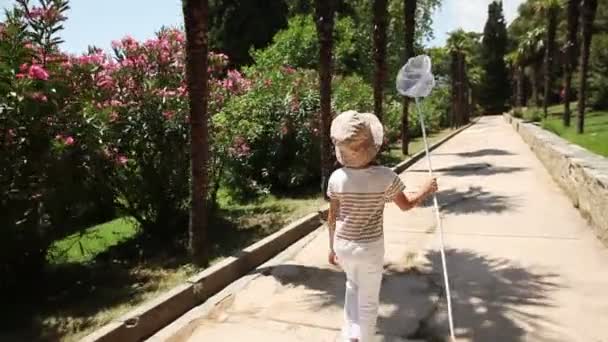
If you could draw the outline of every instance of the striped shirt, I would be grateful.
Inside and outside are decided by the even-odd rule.
[[[385,203],[393,201],[396,196],[404,190],[405,186],[397,174],[387,167],[377,166],[373,166],[363,169],[342,168],[335,171],[331,176],[328,183],[328,196],[339,202],[338,211],[336,217],[336,236],[343,239],[362,242],[369,242],[377,240],[383,236],[383,215]]]

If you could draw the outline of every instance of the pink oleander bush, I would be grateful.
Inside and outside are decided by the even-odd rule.
[[[241,96],[233,97],[213,119],[213,126],[218,130],[227,133],[221,135],[219,145],[228,147],[223,181],[227,189],[231,190],[236,197],[247,198],[263,192],[286,192],[303,186],[316,185],[319,179],[319,145],[320,141],[319,124],[319,112],[318,77],[315,71],[301,69],[297,70],[289,66],[271,68],[249,68],[246,72],[247,77],[252,80],[249,91]]]
[[[184,33],[175,29],[162,29],[154,39],[142,42],[126,37],[113,43],[114,54],[110,57],[94,47],[79,57],[60,52],[58,35],[67,7],[67,0],[39,0],[39,6],[32,6],[28,0],[19,0],[0,25],[0,188],[0,228],[4,231],[0,244],[0,289],[26,282],[37,277],[44,268],[50,244],[92,222],[114,218],[114,208],[137,219],[143,233],[157,237],[174,236],[187,227],[187,214],[189,195],[189,130],[187,92],[184,76]],[[237,71],[227,69],[228,61],[225,55],[210,53],[210,87],[209,112],[214,115],[233,96],[247,91],[252,84]],[[212,128],[212,189],[217,189],[226,158],[232,158],[228,147],[215,142],[229,140],[221,137],[224,131]]]

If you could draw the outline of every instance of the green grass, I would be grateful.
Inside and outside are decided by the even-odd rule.
[[[542,127],[573,143],[583,147],[590,151],[603,156],[608,157],[608,111],[587,111],[585,118],[585,129],[583,134],[576,134],[576,113],[574,110],[570,127],[565,127],[562,122],[563,105],[555,105],[548,108],[548,118],[541,121]],[[524,113],[524,118],[530,120],[539,110],[535,108],[529,108]],[[571,108],[576,108],[576,104],[572,103]]]
[[[148,241],[140,234],[135,221],[128,218],[119,218],[87,229],[80,233],[74,234],[54,243],[47,257],[51,265],[44,288],[46,298],[18,304],[22,312],[9,314],[14,316],[15,322],[8,323],[12,330],[11,334],[0,333],[0,340],[49,340],[76,341],[147,300],[154,298],[184,281],[198,271],[191,263],[185,249],[185,236],[173,241]],[[275,232],[294,220],[319,209],[325,202],[317,189],[310,188],[301,190],[298,195],[268,195],[249,203],[239,203],[228,201],[221,203],[218,216],[209,223],[209,235],[211,264],[216,263],[264,237]],[[0,311],[4,316],[10,313]],[[24,325],[16,327],[17,322]]]
[[[109,248],[127,240],[135,236],[138,231],[137,225],[134,220],[127,218],[119,218],[114,220],[101,224],[89,228],[80,233],[76,233],[54,243],[49,250],[48,259],[51,264],[80,263],[86,263],[91,261],[100,253],[105,251]]]

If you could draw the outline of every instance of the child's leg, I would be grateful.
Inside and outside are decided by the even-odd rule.
[[[346,273],[347,278],[346,282],[345,301],[344,307],[345,319],[345,337],[349,339],[356,339],[360,336],[359,319],[359,286],[357,282],[357,271],[356,267],[350,267],[350,271]]]
[[[374,244],[371,247],[369,258],[360,264],[357,275],[359,288],[358,294],[359,312],[358,316],[359,320],[360,334],[359,342],[372,342],[375,335],[379,304],[379,299],[383,269],[384,248],[383,243]]]
[[[344,311],[344,325],[342,333],[344,341],[355,341],[360,337],[359,318],[359,303],[358,262],[353,257],[353,252],[356,246],[353,242],[340,239],[336,239],[335,244],[335,250],[338,257],[338,261],[346,276]]]
[[[359,276],[360,284],[358,293],[359,309],[359,314],[358,314],[361,337],[359,342],[368,342],[372,341],[376,331],[376,326],[379,304],[379,298],[382,275],[382,264],[378,265],[365,265],[368,267],[361,268]]]

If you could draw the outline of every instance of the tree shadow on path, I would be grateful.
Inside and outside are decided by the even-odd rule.
[[[444,214],[460,214],[483,213],[501,213],[517,209],[517,203],[516,198],[510,196],[495,194],[485,190],[481,187],[469,187],[468,190],[462,191],[454,189],[443,190],[438,192],[437,196],[440,207],[440,212]],[[423,207],[429,207],[433,205],[432,200],[428,199],[424,202]]]
[[[558,289],[556,274],[531,272],[507,259],[492,258],[467,250],[450,249],[448,253],[448,261],[452,279],[452,295],[456,322],[460,336],[469,338],[472,342],[505,341],[527,341],[526,330],[550,324],[543,317],[530,313],[536,307],[552,307],[549,293]],[[383,341],[394,341],[396,337],[421,339],[427,341],[443,341],[448,336],[441,276],[441,263],[438,251],[430,251],[426,256],[428,263],[422,272],[404,265],[387,265],[384,275],[380,301],[392,310],[381,312],[378,322],[378,329]],[[295,264],[284,264],[259,270],[264,275],[273,277],[286,288],[305,287],[313,293],[305,299],[309,304],[293,303],[289,307],[318,311],[331,306],[343,307],[344,303],[344,275],[338,270]],[[416,312],[417,308],[428,308],[429,313]]]
[[[441,156],[450,155],[455,155],[460,157],[469,158],[479,157],[492,156],[510,156],[515,154],[505,150],[490,148],[485,148],[487,149],[482,149],[474,151],[467,152],[451,153],[433,153],[433,155],[443,155]]]
[[[450,279],[453,313],[458,337],[475,342],[484,342],[488,341],[501,342],[525,341],[534,340],[529,334],[541,330],[544,337],[557,336],[558,327],[556,322],[552,322],[538,314],[540,308],[550,308],[555,306],[549,294],[563,287],[560,283],[559,275],[554,273],[533,271],[504,258],[496,258],[482,255],[471,250],[451,249],[446,251]],[[442,304],[442,311],[423,324],[422,332],[431,335],[447,336],[448,332],[447,312]],[[433,274],[441,274],[442,270],[440,251],[431,251],[427,254],[428,266]],[[437,281],[443,281],[440,276]]]
[[[523,171],[528,169],[523,167],[497,166],[484,162],[480,162],[476,163],[471,163],[435,169],[434,172],[442,174],[442,175],[458,177],[473,176],[488,176],[500,174],[505,174]],[[421,173],[425,173],[429,170],[419,169],[409,170],[407,172]]]

